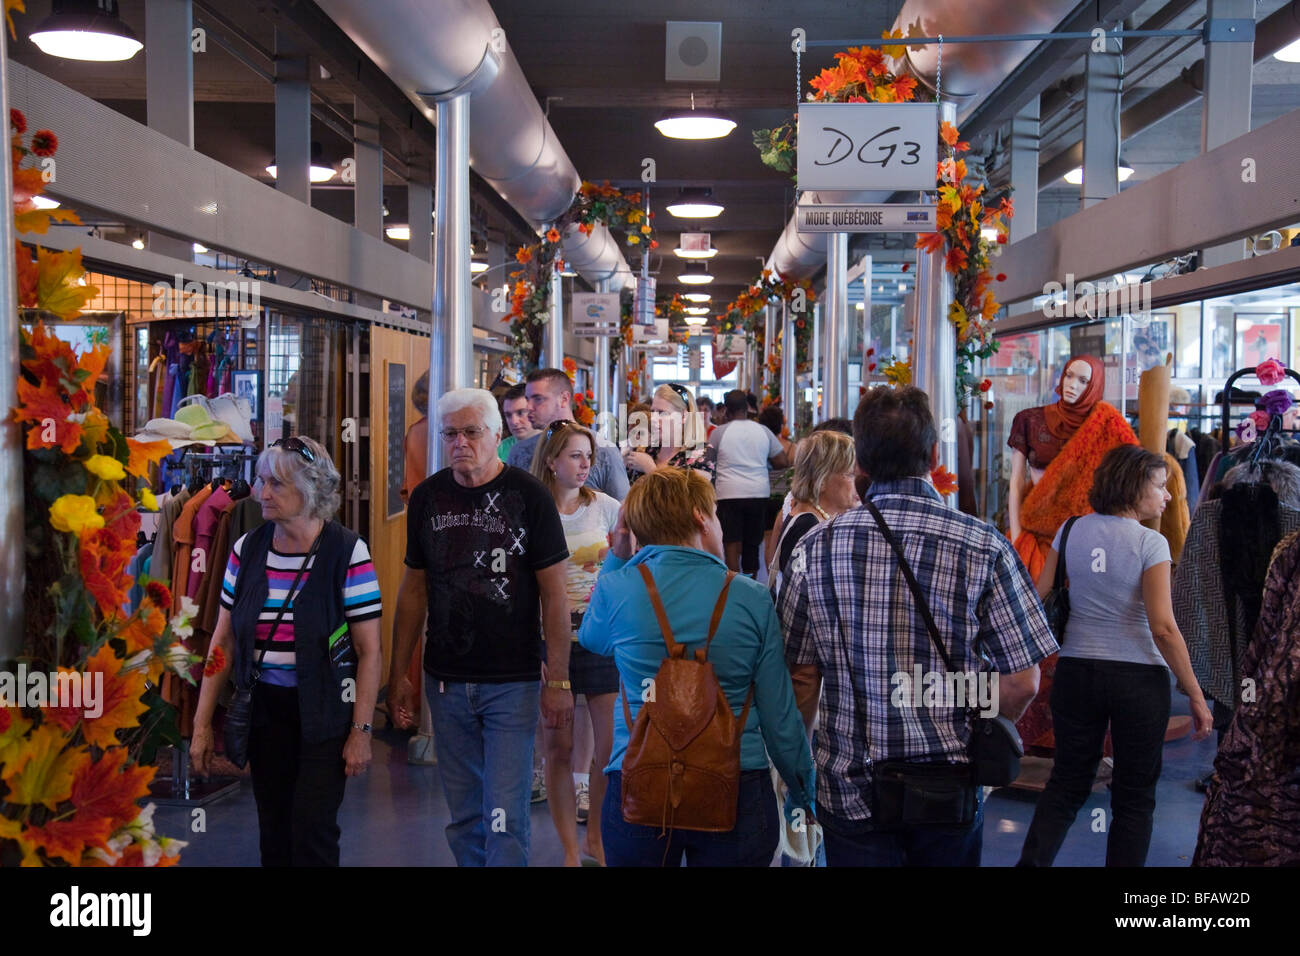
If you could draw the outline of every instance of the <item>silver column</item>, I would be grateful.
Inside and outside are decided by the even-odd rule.
[[[797,387],[797,339],[795,322],[805,317],[803,312],[794,312],[784,300],[782,304],[783,322],[782,357],[780,387],[782,405],[791,436],[795,433],[797,405],[796,395]]]
[[[146,81],[146,116],[148,126],[191,148],[195,145],[193,117],[194,85],[193,56],[191,41],[193,20],[191,0],[148,0],[145,10],[145,31],[150,43],[145,59]],[[148,247],[150,251],[188,261],[193,261],[192,241],[151,231],[148,235]]]
[[[761,380],[764,390],[771,380],[772,374],[769,363],[777,350],[776,343],[778,324],[776,308],[770,301],[764,308],[764,346],[762,358],[762,371]]]
[[[24,542],[23,444],[20,426],[7,413],[0,420],[0,489],[5,489],[0,495],[0,666],[9,667],[20,652],[23,636],[25,575]],[[13,254],[0,255],[0,301],[8,305],[0,311],[0,391],[5,407],[17,401],[16,388],[20,369],[18,313]],[[6,139],[0,164],[0,197],[6,210],[12,209],[13,181],[9,144]],[[0,115],[9,116],[7,32],[0,28]],[[13,217],[6,214],[0,217],[0,249],[14,250]]]
[[[600,336],[595,339],[594,382],[595,405],[598,410],[597,424],[602,421],[608,423],[613,422],[611,415],[617,416],[617,408],[611,408],[611,383],[610,378],[611,336]],[[596,285],[597,292],[608,293],[610,289],[610,280],[599,280]],[[613,434],[611,429],[607,426],[604,431],[607,438],[614,441],[617,436]]]
[[[1086,54],[1083,135],[1083,176],[1081,207],[1086,208],[1118,194],[1119,125],[1116,118],[1120,110],[1120,46],[1123,40],[1107,36],[1105,53],[1090,53]]]
[[[940,251],[928,254],[917,252],[917,283],[914,295],[915,304],[912,359],[913,383],[929,396],[934,419],[939,431],[940,463],[955,475],[957,470],[956,439],[956,352],[955,329],[947,317],[952,298],[952,285],[944,269],[944,254]],[[942,117],[952,123],[955,119],[955,104],[945,102],[941,104]],[[951,507],[956,507],[956,496],[947,496],[946,501]]]
[[[844,233],[829,233],[827,237],[826,314],[826,362],[824,372],[824,418],[848,416],[847,378],[848,300],[847,293],[847,271],[848,235]]]
[[[1037,229],[1038,184],[1040,141],[1040,99],[1036,96],[1015,115],[1011,122],[1010,163],[1010,180],[1015,201],[1016,213],[1010,224],[1009,242],[1014,243],[1033,234]]]
[[[311,99],[307,56],[298,43],[278,30],[275,35],[276,49],[274,96],[275,100],[275,159],[277,167],[276,189],[310,205],[310,183],[309,174],[311,143]]]
[[[431,472],[438,470],[441,448],[435,406],[437,398],[447,391],[474,385],[471,287],[470,283],[469,176],[468,156],[470,108],[469,94],[462,93],[437,103],[436,179],[435,183],[433,333],[430,343],[430,385],[429,448]]]
[[[379,122],[378,115],[359,98],[354,97],[353,114],[354,147],[355,151],[354,226],[363,233],[378,238],[383,236],[383,174]],[[419,225],[408,220],[413,240]],[[408,251],[412,248],[408,240]],[[427,222],[419,226],[428,226]]]
[[[1252,75],[1255,43],[1251,41],[1236,41],[1229,39],[1207,43],[1205,59],[1205,92],[1202,108],[1202,151],[1207,152],[1251,131]],[[1222,19],[1254,20],[1255,14],[1255,0],[1209,0],[1208,16],[1211,21]],[[1239,261],[1246,257],[1244,239],[1202,250],[1200,265],[1210,267]],[[1231,36],[1245,32],[1239,27],[1226,35]]]
[[[564,356],[563,281],[558,271],[552,273],[550,293],[550,317],[545,326],[543,346],[541,361],[543,366],[562,369]]]
[[[821,308],[819,303],[813,306],[812,315],[813,329],[810,344],[812,396],[812,424],[817,424],[825,419],[819,404],[820,386],[819,378],[821,367],[822,332],[821,327]]]

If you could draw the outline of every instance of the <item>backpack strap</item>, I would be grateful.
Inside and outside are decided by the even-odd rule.
[[[737,573],[736,571],[728,570],[721,590],[718,596],[711,618],[702,660],[707,657],[708,650],[719,626],[724,612],[730,586]]]
[[[669,621],[656,584],[650,571],[644,563],[638,566],[655,613],[670,657],[682,657],[685,650],[684,646],[675,641]]]

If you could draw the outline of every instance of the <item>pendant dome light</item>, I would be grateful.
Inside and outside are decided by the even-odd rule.
[[[698,261],[687,262],[683,267],[682,272],[677,275],[678,281],[684,284],[704,284],[711,283],[714,278],[709,272],[706,263]]]
[[[693,91],[692,93],[690,110],[671,110],[654,124],[661,134],[669,138],[696,140],[724,138],[736,127],[737,123],[723,113],[713,110],[696,110]]]
[[[707,303],[711,301],[711,295],[701,292],[691,292],[681,295],[684,300],[695,303]]]
[[[719,215],[726,208],[712,199],[712,189],[705,187],[687,187],[680,190],[678,198],[666,207],[669,213],[678,218],[711,218]]]
[[[1125,182],[1133,175],[1134,169],[1122,157],[1117,166],[1117,178],[1119,182]],[[1081,185],[1083,181],[1083,173],[1082,166],[1078,166],[1063,175],[1063,179],[1067,182],[1073,185]]]
[[[33,43],[46,54],[68,59],[105,62],[122,61],[132,58],[143,46],[133,31],[120,21],[117,0],[54,0],[51,15],[41,22],[29,36]]]

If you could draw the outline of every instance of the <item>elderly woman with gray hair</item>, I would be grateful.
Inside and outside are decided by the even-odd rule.
[[[336,821],[347,777],[362,774],[371,762],[371,722],[381,679],[380,589],[366,542],[333,519],[339,504],[340,475],[322,445],[310,438],[293,437],[275,442],[259,456],[254,489],[267,523],[236,541],[224,575],[219,619],[210,645],[190,749],[193,766],[202,775],[209,770],[213,753],[212,719],[219,695],[232,671],[238,688],[252,688],[252,711],[247,750],[258,813],[261,859],[263,866],[338,866],[340,830]]]

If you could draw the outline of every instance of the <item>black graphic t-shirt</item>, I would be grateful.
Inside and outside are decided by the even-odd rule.
[[[428,620],[424,668],[434,679],[461,682],[500,683],[540,679],[541,656],[540,600],[535,572],[568,559],[563,526],[549,491],[527,472],[507,465],[494,480],[471,489],[458,485],[449,467],[431,476],[414,488],[409,501],[406,565],[425,572],[428,592]]]

